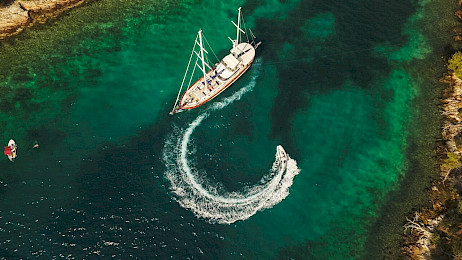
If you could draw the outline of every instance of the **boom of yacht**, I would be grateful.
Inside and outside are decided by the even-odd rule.
[[[208,62],[208,56],[209,52],[204,47],[204,41],[218,60],[218,59],[208,43],[201,29],[198,31],[185,74],[174,106],[170,114],[175,114],[187,109],[192,109],[200,106],[216,97],[231,85],[249,69],[255,58],[255,50],[262,42],[255,43],[255,37],[249,29],[251,40],[247,37],[247,41],[242,41],[241,33],[248,35],[246,31],[240,28],[243,18],[240,7],[238,11],[237,23],[232,22],[236,28],[236,39],[232,39],[228,37],[232,43],[232,47],[229,54],[212,67]],[[189,86],[180,98],[180,95],[188,74],[190,74],[189,82]],[[196,68],[200,71],[201,77],[192,84],[191,84]],[[191,62],[195,56],[195,63],[192,67],[192,72],[190,72]]]

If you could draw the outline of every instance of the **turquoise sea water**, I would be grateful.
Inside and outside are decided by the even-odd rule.
[[[437,95],[425,97],[427,75],[438,76],[435,72],[422,72],[426,62],[433,60],[444,37],[436,39],[427,36],[432,32],[431,19],[439,15],[433,3],[426,1],[320,1],[316,0],[212,1],[119,1],[103,0],[92,2],[65,14],[46,24],[27,29],[23,33],[0,43],[0,119],[3,143],[14,137],[19,147],[19,157],[13,164],[5,158],[0,162],[0,255],[7,258],[52,257],[181,258],[252,258],[339,259],[378,256],[383,248],[373,230],[380,223],[391,225],[382,212],[410,176],[415,176],[416,157],[410,151],[426,148],[409,136],[424,126],[418,117],[437,111],[436,107],[421,108]],[[201,27],[217,54],[222,57],[231,46],[227,37],[235,34],[232,23],[239,5],[243,7],[246,23],[262,42],[255,64],[238,82],[209,105],[169,117],[197,30]],[[279,143],[283,146],[292,159],[286,171],[271,170]],[[382,236],[396,237],[396,230],[383,229]],[[401,214],[393,224],[405,220]],[[399,238],[392,243],[398,251]],[[31,149],[36,140],[40,149]]]

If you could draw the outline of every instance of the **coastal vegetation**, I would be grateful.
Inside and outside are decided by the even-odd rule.
[[[458,168],[462,165],[461,162],[461,155],[454,152],[449,152],[446,154],[447,158],[443,161],[441,168],[446,169],[447,169],[448,172],[453,170],[454,169]],[[447,178],[447,176],[444,177]]]
[[[461,156],[458,154],[452,152],[448,152],[447,155],[448,158],[444,160],[444,162],[443,166],[447,168],[453,169],[457,168],[461,166],[461,161],[460,163]]]
[[[454,72],[454,73],[457,77],[462,78],[462,53],[461,51],[457,51],[459,52],[454,53],[452,57],[449,59],[448,64],[448,69]]]

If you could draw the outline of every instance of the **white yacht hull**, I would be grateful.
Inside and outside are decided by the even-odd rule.
[[[217,65],[212,69],[207,72],[206,77],[208,82],[205,85],[204,76],[199,79],[188,88],[181,97],[178,108],[172,112],[175,113],[187,109],[192,109],[201,106],[219,95],[236,81],[249,69],[253,62],[255,57],[255,49],[250,43],[242,43],[231,50],[231,55],[238,56],[236,60],[240,61],[236,64],[236,68],[232,71],[228,70],[225,72],[231,74],[227,79],[220,78],[221,65],[226,57]]]

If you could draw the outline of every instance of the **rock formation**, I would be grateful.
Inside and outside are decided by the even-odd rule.
[[[0,39],[16,34],[22,31],[25,27],[33,25],[35,23],[43,23],[48,19],[56,16],[64,11],[83,3],[87,0],[39,0],[19,1],[17,0],[8,6],[0,8]]]

